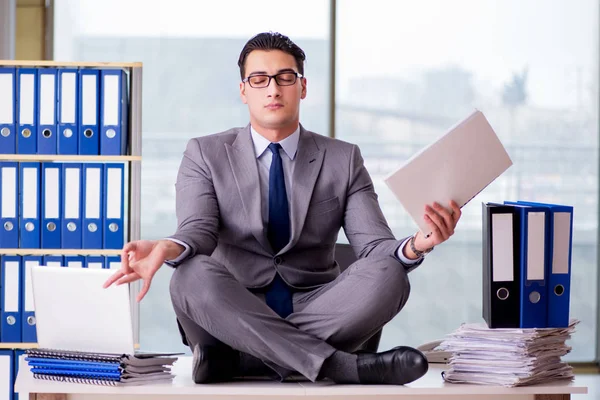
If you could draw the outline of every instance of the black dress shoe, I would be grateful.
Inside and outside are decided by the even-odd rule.
[[[239,363],[239,352],[228,347],[220,346],[204,346],[196,345],[193,350],[192,367],[192,377],[195,383],[211,383],[228,381],[238,375]]]
[[[384,352],[371,354],[361,353],[357,355],[357,363],[359,379],[361,384],[391,384],[402,385],[413,381],[423,376],[428,371],[428,363],[426,357],[418,350],[404,346],[400,346]]]

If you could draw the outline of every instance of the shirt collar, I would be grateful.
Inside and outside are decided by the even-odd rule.
[[[300,135],[300,125],[299,127],[289,136],[279,142],[284,151],[291,160],[294,160],[297,151]],[[265,151],[268,147],[271,142],[261,135],[251,126],[250,129],[255,152],[256,158],[260,158],[260,157]]]

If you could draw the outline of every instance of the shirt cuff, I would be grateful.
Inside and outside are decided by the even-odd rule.
[[[191,251],[191,247],[187,244],[179,240],[171,238],[167,238],[167,240],[169,240],[185,247],[185,249],[176,259],[172,260],[165,260],[165,263],[172,265],[177,264],[184,260],[190,253]]]
[[[424,257],[420,257],[416,259],[410,259],[405,256],[403,251],[405,246],[406,246],[411,238],[412,237],[409,237],[403,241],[397,249],[396,252],[396,257],[402,262],[407,265],[411,265],[416,264],[421,261]]]

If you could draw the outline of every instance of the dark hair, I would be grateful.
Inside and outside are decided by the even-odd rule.
[[[245,62],[249,54],[254,50],[279,50],[291,55],[295,58],[299,74],[304,75],[304,65],[305,55],[304,51],[286,36],[276,32],[263,32],[252,37],[245,45],[240,54],[238,62],[241,78],[245,79]]]

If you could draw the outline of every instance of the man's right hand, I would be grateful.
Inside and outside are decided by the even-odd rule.
[[[138,240],[126,244],[123,248],[121,254],[121,269],[113,274],[104,284],[104,289],[115,283],[119,285],[136,281],[142,278],[143,282],[143,286],[136,299],[139,303],[149,290],[153,277],[163,264],[165,260],[175,259],[184,251],[184,247],[170,240]]]

